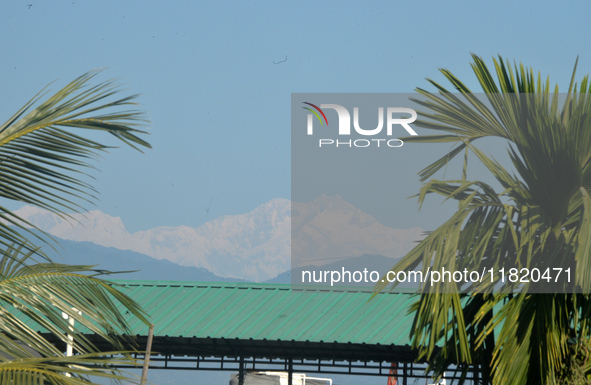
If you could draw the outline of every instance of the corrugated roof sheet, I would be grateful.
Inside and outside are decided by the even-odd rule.
[[[290,285],[146,281],[117,282],[124,286],[123,291],[138,302],[146,310],[155,326],[155,336],[160,337],[210,338],[297,341],[377,344],[386,345],[408,345],[413,316],[408,314],[408,308],[412,301],[410,293],[379,293],[370,301],[371,291],[337,288],[292,289]],[[148,332],[145,325],[138,321],[130,323],[134,334],[144,335]]]

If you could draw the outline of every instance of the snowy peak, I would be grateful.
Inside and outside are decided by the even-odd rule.
[[[293,203],[292,210],[293,217],[292,224],[293,228],[292,237],[292,269],[312,264],[319,265],[329,263],[339,258],[348,257],[355,257],[367,254],[384,256],[395,259],[403,256],[412,249],[423,236],[423,230],[419,228],[407,229],[395,229],[382,225],[374,218],[345,201],[339,195],[333,198],[323,195],[309,203]]]
[[[100,245],[107,246],[112,246],[113,241],[117,239],[122,240],[130,235],[119,217],[113,217],[98,210],[95,210],[80,214],[73,213],[66,217],[61,217],[46,210],[31,206],[25,206],[15,211],[15,214],[41,229],[55,236],[69,240],[87,240]]]

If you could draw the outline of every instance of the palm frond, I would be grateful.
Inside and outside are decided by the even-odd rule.
[[[94,86],[87,85],[100,71],[91,71],[79,77],[45,100],[40,100],[48,94],[45,89],[28,102],[0,127],[0,197],[37,206],[67,219],[68,213],[84,211],[85,204],[92,204],[96,198],[96,190],[84,179],[93,179],[88,172],[94,168],[92,161],[112,146],[88,139],[74,131],[88,130],[106,132],[126,144],[136,149],[143,147],[151,148],[149,144],[137,135],[147,133],[143,128],[148,122],[141,111],[126,109],[137,105],[134,101],[135,95],[112,100],[120,90],[114,81],[107,81]],[[32,225],[0,205],[0,245],[7,248],[13,243],[25,244],[25,232],[29,237],[47,240],[47,233],[44,238],[28,230]]]
[[[33,256],[44,256],[31,240],[48,242],[53,238],[41,231],[41,235],[28,229],[39,229],[0,205],[0,383],[23,384],[88,384],[90,375],[119,380],[129,379],[129,375],[115,369],[113,365],[136,363],[129,353],[137,348],[130,331],[126,314],[148,324],[145,314],[138,304],[121,292],[114,283],[101,279],[107,273],[90,266],[73,266],[54,263],[48,259],[43,263],[36,263]],[[136,96],[115,97],[120,90],[114,80],[91,86],[88,82],[101,71],[91,71],[79,77],[54,94],[48,96],[47,90],[43,90],[27,103],[0,127],[0,197],[40,207],[66,219],[74,219],[66,213],[85,211],[85,205],[95,202],[97,192],[89,182],[95,161],[112,146],[87,138],[91,131],[105,132],[134,149],[151,146],[137,135],[146,133],[144,127],[148,123],[143,113],[134,109]],[[100,352],[87,335],[101,339],[113,348],[113,353]],[[70,345],[77,354],[66,358],[60,346]],[[51,342],[45,338],[47,334],[52,336]]]
[[[422,127],[438,131],[442,134],[401,138],[406,142],[455,144],[450,151],[419,174],[424,184],[417,197],[421,205],[429,194],[438,194],[458,202],[458,211],[423,240],[391,270],[398,271],[422,267],[422,271],[479,271],[521,269],[573,268],[573,282],[491,282],[490,273],[484,276],[483,281],[470,284],[443,283],[425,284],[413,308],[415,319],[411,334],[413,345],[428,360],[437,377],[451,364],[458,365],[465,376],[471,364],[481,364],[486,382],[494,384],[530,384],[583,383],[591,372],[589,342],[591,318],[591,226],[591,99],[588,76],[584,77],[579,86],[575,81],[576,63],[567,95],[558,94],[558,87],[551,88],[549,78],[544,81],[529,68],[503,60],[500,56],[494,60],[494,72],[490,71],[482,58],[472,54],[472,68],[484,93],[481,97],[474,94],[448,70],[441,71],[457,92],[453,93],[430,79],[438,94],[418,89],[420,97],[414,101],[426,109],[415,123]],[[465,156],[462,180],[428,180],[464,150],[474,154],[503,188],[500,193],[482,181],[470,181],[466,174],[468,160]],[[511,173],[477,148],[478,140],[486,137],[502,138],[507,141],[508,158],[516,171]]]
[[[70,385],[87,385],[92,383],[92,377],[105,378],[112,380],[119,384],[130,381],[137,380],[137,376],[114,368],[120,365],[138,364],[138,361],[118,357],[119,351],[89,354],[83,354],[67,357],[51,357],[45,358],[27,357],[23,359],[14,359],[7,361],[0,360],[0,383],[5,384],[45,385],[49,384]]]
[[[62,378],[68,367],[79,368],[69,372],[84,377],[88,374],[120,378],[121,374],[111,366],[115,363],[129,364],[135,362],[127,352],[138,347],[132,337],[127,319],[122,313],[127,313],[148,325],[145,313],[136,302],[117,289],[117,285],[97,277],[108,273],[89,266],[79,266],[50,263],[27,263],[33,252],[24,253],[22,246],[8,249],[0,262],[0,353],[0,378],[11,378],[19,372],[34,382],[38,375],[48,381],[61,381],[65,384],[76,383]],[[114,353],[102,353],[87,336],[99,338],[111,345]],[[64,353],[53,342],[60,341],[65,345],[69,343],[78,354],[74,357],[64,357]],[[64,318],[64,314],[75,320],[74,327]],[[53,336],[50,342],[39,331]],[[107,358],[115,353],[119,358]]]

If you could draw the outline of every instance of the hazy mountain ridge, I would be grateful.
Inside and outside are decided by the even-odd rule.
[[[93,265],[97,269],[115,272],[126,272],[105,276],[106,279],[131,280],[189,281],[212,282],[242,282],[243,280],[218,276],[202,268],[181,266],[167,260],[159,260],[137,252],[102,246],[89,242],[70,241],[56,237],[59,245],[53,244],[55,250],[48,246],[42,246],[43,252],[52,260],[57,263],[63,263],[75,265]],[[40,261],[39,257],[35,258]]]

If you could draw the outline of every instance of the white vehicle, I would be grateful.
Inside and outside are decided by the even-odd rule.
[[[264,372],[254,371],[249,371],[244,373],[244,385],[288,385],[288,372],[274,372],[268,371]],[[328,378],[310,377],[303,373],[292,373],[292,385],[332,385],[332,379]],[[239,373],[233,373],[230,380],[229,385],[239,385]]]

